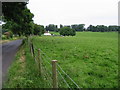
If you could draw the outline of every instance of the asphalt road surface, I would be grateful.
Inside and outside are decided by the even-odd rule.
[[[2,81],[3,83],[6,79],[7,72],[9,67],[12,63],[12,62],[14,59],[15,55],[18,50],[20,45],[22,44],[22,40],[17,40],[7,43],[3,44],[2,47]]]

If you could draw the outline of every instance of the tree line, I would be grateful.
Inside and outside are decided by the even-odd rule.
[[[47,25],[45,29],[48,31],[48,30],[51,31],[58,32],[61,34],[59,35],[68,36],[75,36],[76,35],[76,31],[79,32],[87,31],[96,32],[107,32],[116,31],[120,31],[120,26],[112,26],[98,25],[96,26],[90,25],[86,28],[85,29],[85,24],[78,24],[68,25],[64,25],[60,24],[60,28],[58,28],[58,26],[53,24],[49,24],[48,27]]]
[[[120,31],[120,26],[114,25],[107,26],[103,25],[98,25],[96,26],[90,25],[86,28],[85,29],[85,24],[78,24],[68,25],[64,25],[60,24],[60,28],[57,27],[59,26],[52,24],[48,24],[50,25],[46,26],[46,30],[53,31],[57,32],[61,30],[60,29],[64,27],[68,27],[75,30],[76,31],[85,31],[98,32],[107,32],[116,31]]]

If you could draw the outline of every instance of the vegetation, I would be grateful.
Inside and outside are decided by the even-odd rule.
[[[26,5],[28,4],[25,2],[10,2],[12,3],[6,2],[2,2],[3,16],[4,14],[3,19],[5,23],[6,21],[6,23],[3,27],[3,29],[7,29],[6,28],[12,31],[14,35],[15,34],[18,34],[20,36],[22,35],[27,36],[31,34],[33,29],[32,24],[32,19],[34,15],[33,15],[27,7]]]
[[[47,83],[47,80],[45,80],[42,78],[40,76],[37,69],[36,62],[35,62],[33,57],[32,57],[30,52],[29,45],[27,43],[23,43],[23,47],[22,45],[19,51],[18,51],[16,56],[15,59],[15,60],[10,68],[9,67],[8,79],[4,84],[3,88],[50,88]]]
[[[74,24],[76,25],[71,25],[72,29],[75,29],[75,31],[85,31],[85,27],[84,29],[85,24],[78,24],[80,25]]]
[[[33,33],[35,35],[42,35],[45,31],[44,27],[45,26],[41,25],[34,24],[34,28]]]
[[[81,31],[79,32],[85,31],[98,32],[107,32],[120,31],[120,27],[116,25],[104,26],[106,25],[99,25],[95,26],[91,25],[86,28],[85,29],[85,24],[78,24],[68,25],[64,25],[60,24],[60,28],[57,28],[57,25],[52,24],[48,24],[50,25],[46,26],[46,30],[57,32],[59,32],[61,28],[66,27],[68,27],[75,30],[76,31]]]
[[[76,34],[75,30],[70,28],[71,27],[64,27],[60,29],[60,35],[67,36],[75,36]]]
[[[39,37],[33,37],[33,42],[35,50],[39,48],[48,56],[44,58],[44,54],[41,52],[43,62],[46,60],[51,63],[51,60],[58,60],[59,64],[68,75],[82,88],[117,88],[118,86],[118,43],[118,39],[117,33],[113,32],[103,32],[105,33],[97,32],[77,32],[76,36],[74,37],[63,37],[59,36],[55,37],[51,36],[49,37],[45,36]],[[28,46],[27,46],[22,50],[25,50],[25,58],[26,56],[24,63],[20,62],[20,55],[17,59],[13,64],[9,71],[9,81],[7,81],[5,86],[8,87],[12,87],[14,88],[19,87],[40,88],[49,88],[48,83],[50,80],[47,81],[37,75],[38,74],[35,63],[34,59],[31,56]],[[46,62],[45,66],[48,67],[48,71],[52,70]],[[67,88],[67,87],[64,82],[62,85],[63,88]],[[68,79],[64,76],[64,77],[68,82],[71,85],[72,85]],[[25,65],[24,69],[22,68],[21,68],[25,62]],[[59,82],[62,82],[62,78],[61,80],[59,77]],[[36,50],[35,53],[37,53]],[[74,86],[70,86],[73,87],[75,87]]]
[[[19,35],[19,36],[23,35],[21,36],[27,36],[27,37],[32,34],[36,35],[40,35],[44,33],[45,31],[45,30],[43,25],[38,25],[32,22],[34,21],[32,20],[33,16],[34,16],[27,7],[26,5],[28,4],[24,2],[10,2],[12,3],[7,2],[3,2],[3,13],[4,17],[3,15],[3,21],[6,23],[2,25],[2,29],[3,27],[2,32],[3,34],[7,32],[12,32],[15,36]]]
[[[90,25],[87,29],[87,31],[98,32],[107,32],[116,31],[120,31],[120,30],[119,26],[108,26],[108,27],[103,25],[99,25],[95,26]]]
[[[111,26],[99,25],[95,26],[91,25],[87,28],[84,28],[85,24],[64,25],[60,25],[59,29],[57,25],[52,24],[48,25],[45,29],[44,26],[35,24],[32,19],[34,16],[27,7],[27,2],[12,2],[10,3],[6,2],[2,2],[3,16],[3,20],[5,23],[2,30],[4,35],[1,37],[4,39],[9,39],[13,37],[13,35],[16,36],[24,36],[28,37],[32,34],[33,35],[40,35],[32,37],[32,41],[34,46],[35,53],[37,53],[36,49],[40,48],[42,52],[41,53],[43,62],[44,62],[43,66],[46,66],[47,70],[44,67],[44,71],[42,72],[43,76],[40,76],[38,71],[37,62],[35,62],[35,58],[32,57],[30,51],[29,45],[28,42],[30,41],[25,41],[25,42],[17,54],[15,62],[12,65],[9,70],[8,77],[8,79],[4,85],[5,88],[50,88],[53,86],[48,83],[52,83],[50,79],[47,78],[52,77],[44,73],[48,73],[51,69],[50,65],[48,65],[44,61],[47,60],[50,64],[52,59],[53,60],[58,60],[59,65],[63,68],[66,73],[82,88],[117,88],[118,86],[118,36],[116,31],[120,31],[120,26]],[[46,31],[52,31],[52,34],[56,34],[57,35],[46,37],[48,36],[40,36]],[[58,82],[61,83],[61,88],[69,88],[61,81],[63,80],[58,77]],[[66,80],[71,87],[75,88],[75,86],[63,75]],[[82,31],[77,33],[76,32],[76,31]],[[66,37],[59,36],[62,35]],[[83,31],[87,31],[85,32],[81,32]],[[70,37],[73,36],[75,37]],[[47,57],[44,56],[46,55]]]
[[[36,35],[40,35],[44,33],[44,32],[49,30],[49,31],[60,32],[60,34],[66,36],[66,35],[69,36],[69,35],[73,36],[75,35],[75,31],[84,31],[101,32],[118,31],[120,30],[119,26],[110,26],[98,25],[96,26],[90,25],[86,30],[85,25],[86,24],[81,24],[65,25],[60,25],[60,28],[58,28],[58,26],[53,24],[49,24],[45,29],[43,25],[38,25],[34,23],[32,19],[34,16],[27,7],[28,2],[10,2],[12,3],[6,2],[2,2],[3,16],[2,15],[3,21],[6,23],[3,26],[3,33],[7,32],[11,32],[13,35],[17,35],[21,36],[22,35],[27,37],[32,34]],[[69,31],[68,29],[69,27]],[[68,30],[65,30],[66,29]]]
[[[118,86],[118,44],[118,38],[117,33],[113,32],[102,33],[98,32],[93,33],[91,32],[85,32],[81,33],[76,33],[78,34],[74,37],[35,37],[33,41],[34,45],[38,48],[39,48],[47,54],[51,59],[52,60],[58,60],[58,62],[61,66],[72,78],[80,87],[85,88],[117,88]]]
[[[46,26],[46,30],[49,31],[59,32],[58,31],[57,25],[52,24],[48,24],[50,25]]]

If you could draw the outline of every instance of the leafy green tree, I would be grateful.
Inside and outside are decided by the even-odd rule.
[[[5,22],[9,22],[10,21],[14,23],[12,24],[11,24],[14,30],[13,29],[13,33],[18,33],[16,34],[28,36],[31,34],[32,34],[33,30],[32,32],[33,28],[34,27],[30,25],[33,25],[31,23],[33,20],[32,19],[34,15],[33,15],[27,7],[26,5],[28,4],[25,2],[3,2],[2,5],[3,9],[2,7],[3,11],[4,19]]]
[[[106,32],[107,30],[107,26],[102,25],[98,25],[97,24],[96,29],[95,31],[100,32]]]
[[[71,26],[70,25],[66,25],[63,27],[67,27],[71,28]]]
[[[58,32],[58,28],[57,25],[52,24],[48,24],[50,25],[46,26],[46,30],[49,31],[53,31]]]
[[[75,25],[71,25],[72,29],[75,29],[75,31],[84,31],[84,28],[85,24],[73,24]]]
[[[118,31],[120,30],[119,27],[120,26],[114,26],[116,25],[112,26],[108,26],[108,27],[104,25],[99,25],[95,26],[91,25],[87,28],[87,31],[98,32],[105,32]]]
[[[34,32],[33,30],[34,35],[40,35],[44,33],[45,31],[45,29],[43,25],[40,25],[34,24]]]
[[[21,35],[18,33],[21,33],[20,30],[21,27],[17,24],[16,23],[11,21],[7,21],[5,25],[4,23],[2,26],[3,35],[5,32],[12,31],[14,33],[12,34],[16,34]]]
[[[19,19],[22,17],[22,13],[25,8],[26,8],[26,4],[28,3],[24,2],[2,2],[2,10],[5,20],[10,21],[14,21],[14,22],[18,23],[23,19]]]
[[[93,30],[93,26],[92,25],[88,25],[90,26],[87,28],[87,31],[92,31]]]
[[[67,36],[75,36],[76,34],[75,30],[70,28],[71,27],[66,27],[66,26],[62,28],[60,28],[60,35]]]
[[[64,25],[60,24],[60,28],[63,28],[63,26]]]
[[[114,26],[109,26],[108,29],[110,31],[119,31],[119,26],[112,25]]]

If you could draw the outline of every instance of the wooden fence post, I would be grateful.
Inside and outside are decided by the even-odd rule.
[[[28,43],[28,44],[30,48],[30,54],[31,52],[31,43],[30,38],[29,36]]]
[[[32,54],[35,59],[35,55],[33,43],[31,43],[32,50]]]
[[[57,75],[57,67],[56,69],[57,65],[56,64],[57,60],[52,60],[52,74],[53,84],[53,88],[58,88]]]
[[[32,55],[33,58],[32,48],[32,45],[31,40],[29,44],[30,46],[30,51]]]
[[[41,58],[40,49],[38,49],[38,64],[39,74],[40,76],[42,71],[41,66]]]

